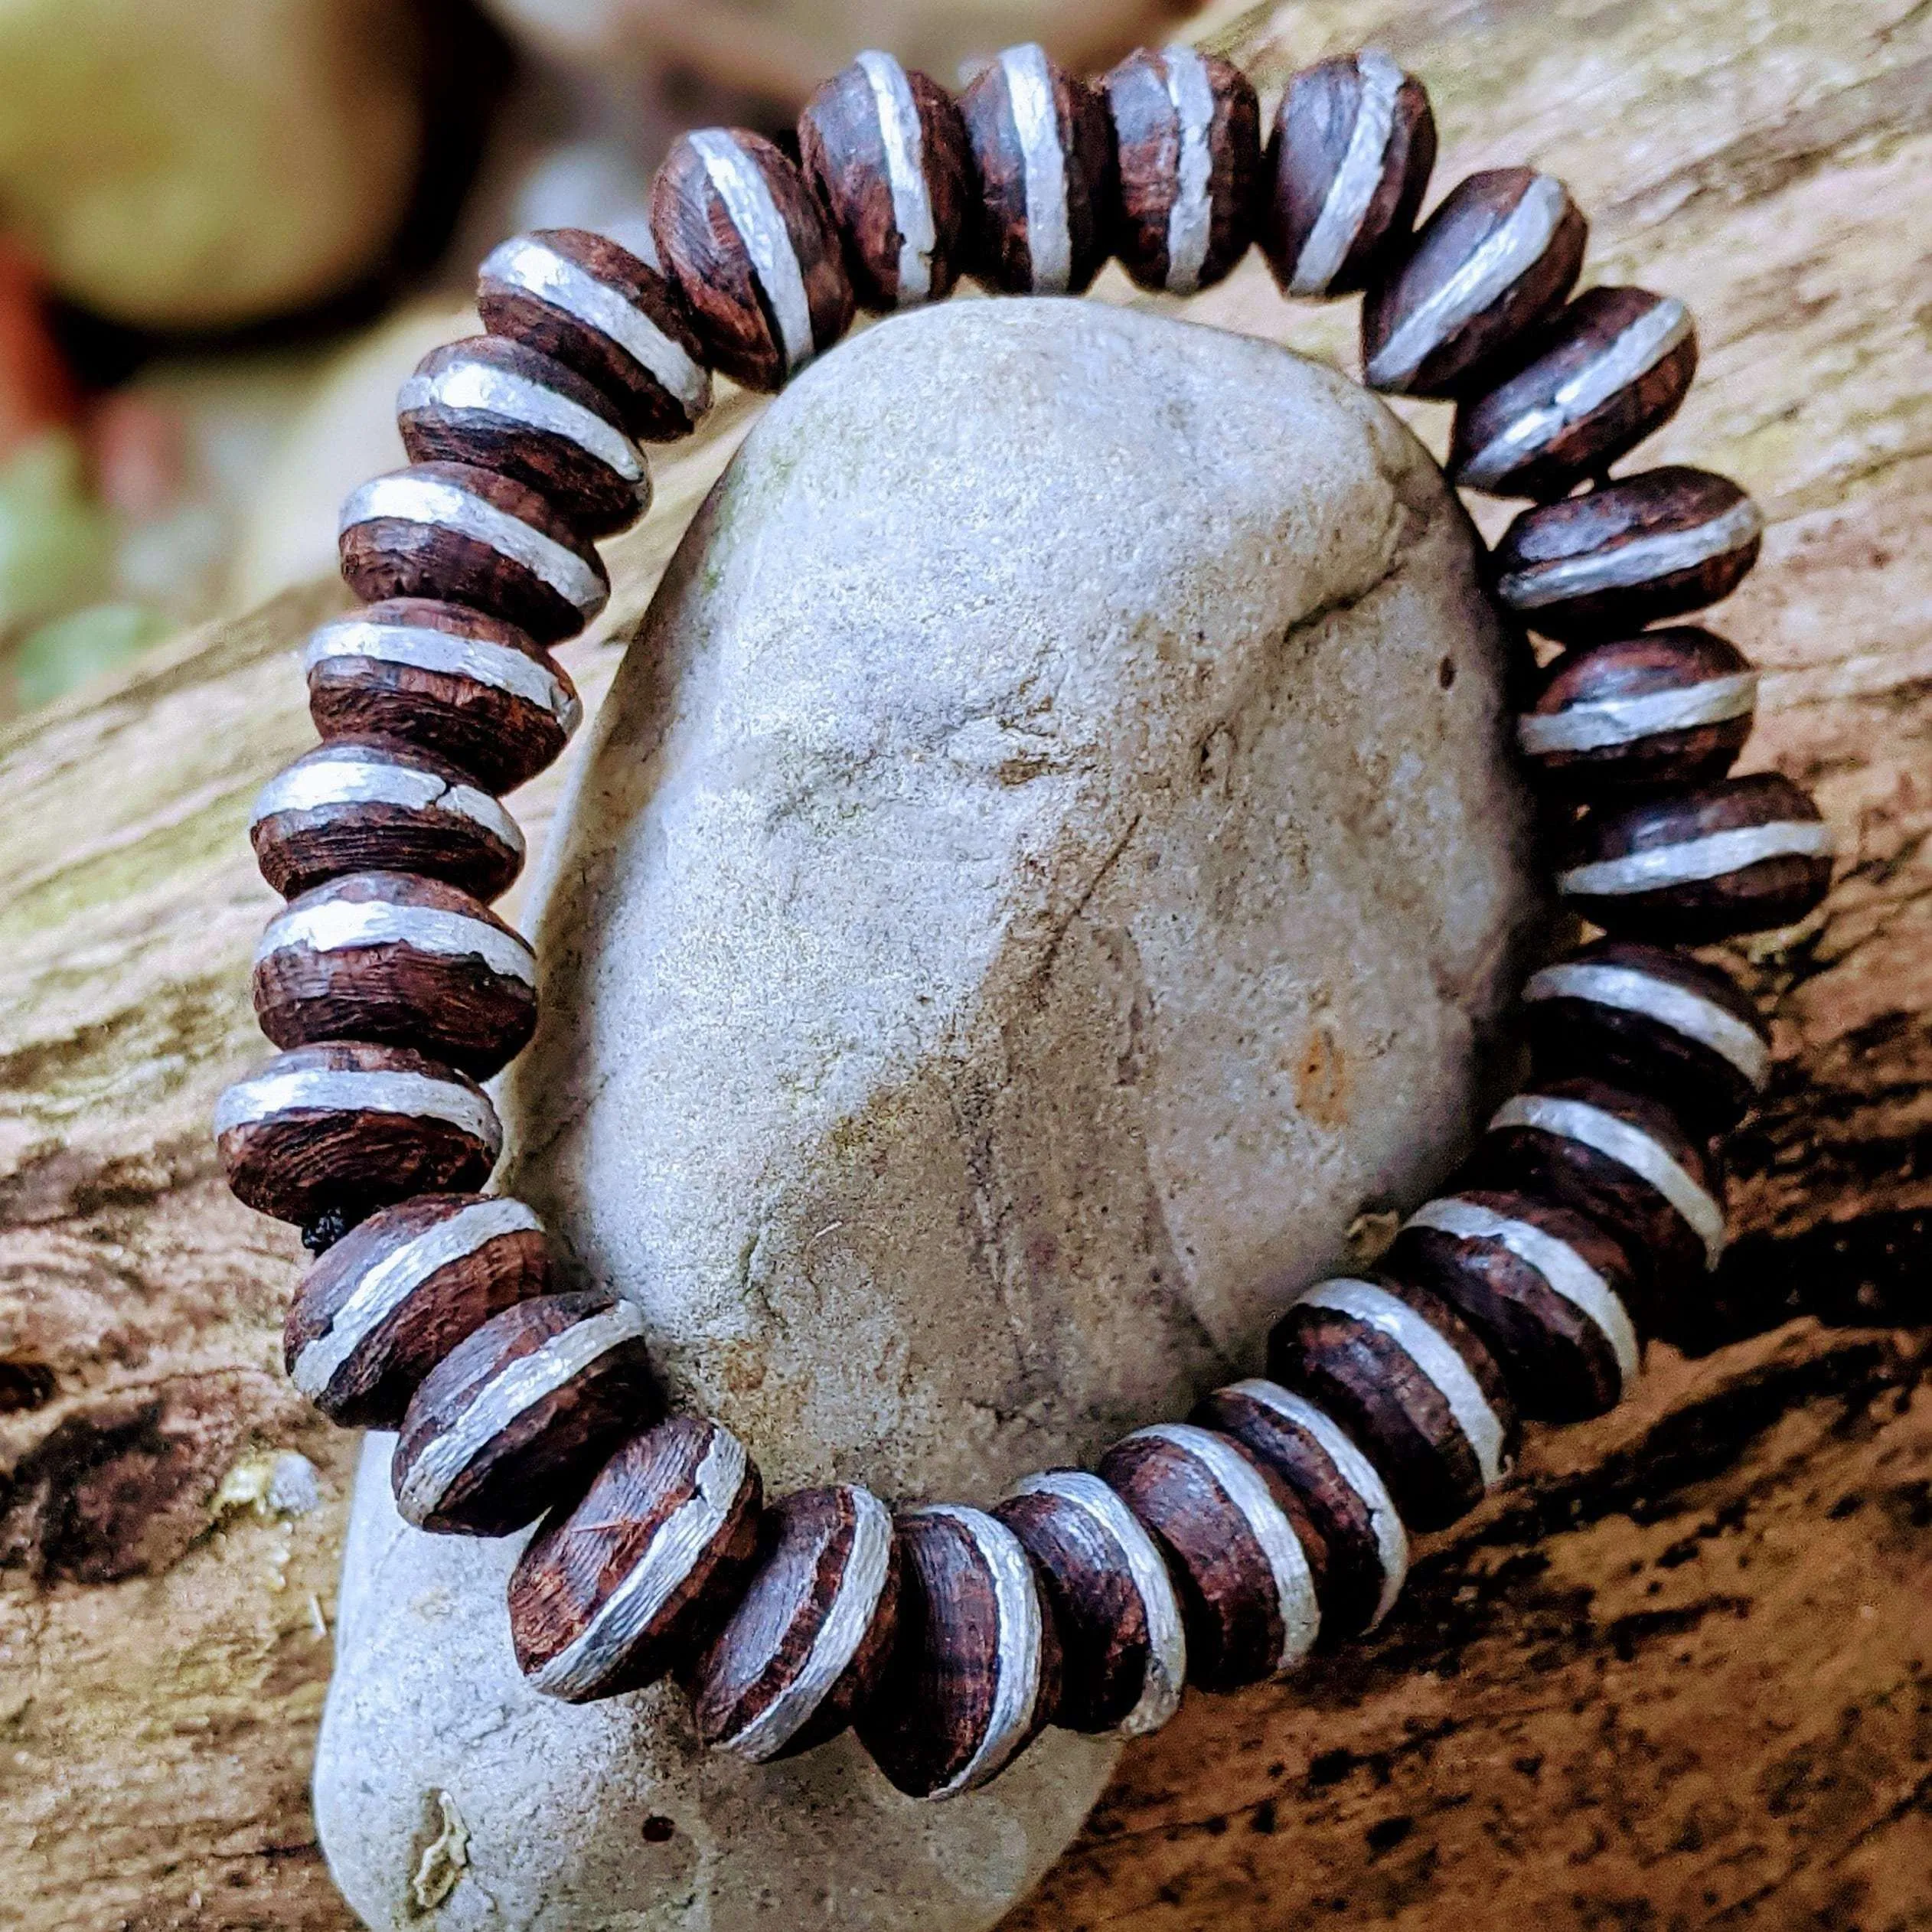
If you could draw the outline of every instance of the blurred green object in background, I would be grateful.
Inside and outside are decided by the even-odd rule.
[[[24,710],[49,702],[93,677],[127,662],[176,628],[164,615],[135,604],[103,604],[85,608],[44,625],[26,637],[12,663],[15,707]]]
[[[109,518],[90,487],[80,442],[70,431],[46,430],[18,446],[0,465],[0,635],[5,635],[100,595],[109,576],[112,533]]]

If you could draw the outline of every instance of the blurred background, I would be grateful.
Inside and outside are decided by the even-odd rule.
[[[0,0],[0,720],[45,703],[187,626],[236,612],[333,567],[335,505],[355,482],[403,460],[392,421],[395,387],[427,348],[459,334],[477,262],[504,236],[532,226],[641,228],[656,163],[684,127],[726,121],[785,138],[811,89],[865,46],[882,47],[954,86],[1004,44],[1034,38],[1076,71],[1095,71],[1193,11],[1165,0]]]

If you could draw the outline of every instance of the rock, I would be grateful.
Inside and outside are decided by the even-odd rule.
[[[1421,449],[1381,404],[1335,374],[1269,345],[1091,303],[966,302],[882,325],[814,367],[765,414],[684,540],[601,713],[543,877],[544,1023],[504,1095],[517,1151],[508,1180],[545,1213],[579,1281],[609,1283],[645,1309],[668,1385],[744,1437],[774,1490],[834,1477],[984,1504],[1030,1467],[1092,1458],[1111,1438],[1256,1365],[1270,1316],[1343,1255],[1359,1216],[1418,1201],[1461,1152],[1487,1092],[1483,1049],[1537,916],[1525,807],[1503,750],[1501,634],[1477,588],[1472,531]],[[514,1680],[500,1597],[514,1549],[415,1536],[394,1521],[379,1459],[360,1484],[315,1800],[337,1879],[371,1926],[390,1926],[454,1803],[467,1860],[434,1922],[538,1928],[984,1928],[1035,1878],[1101,1788],[1111,1751],[1056,1731],[988,1793],[928,1810],[895,1798],[848,1742],[772,1772],[695,1759],[679,1699],[667,1691],[582,1712],[548,1708]]]

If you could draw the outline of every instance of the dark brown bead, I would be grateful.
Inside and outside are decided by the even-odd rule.
[[[440,879],[489,901],[504,891],[521,870],[525,850],[521,832],[501,804],[461,770],[432,753],[380,739],[341,739],[324,744],[296,760],[263,788],[254,807],[250,834],[263,876],[276,890],[293,896],[333,878],[363,870],[390,870]]]
[[[1408,240],[1436,157],[1438,133],[1424,86],[1378,49],[1366,50],[1317,63],[1291,77],[1278,111],[1265,162],[1260,240],[1279,286],[1291,296],[1318,299],[1359,291]]]
[[[480,1080],[500,1070],[529,1040],[537,1019],[535,957],[526,942],[476,899],[449,885],[396,873],[361,873],[331,881],[298,897],[268,925],[255,955],[253,997],[263,1033],[285,1049],[343,1038],[416,1047]]]
[[[1560,796],[1581,801],[1632,797],[1671,785],[1705,782],[1724,776],[1742,749],[1754,723],[1757,679],[1743,655],[1724,639],[1695,627],[1672,627],[1571,649],[1550,665],[1536,700],[1517,723],[1518,742],[1540,782]]]
[[[1532,630],[1564,641],[1626,634],[1715,604],[1734,590],[1757,560],[1764,523],[1757,504],[1733,482],[1712,473],[1684,467],[1667,467],[1621,478],[1584,494],[1523,512],[1511,524],[1491,555],[1496,596]]]
[[[649,1423],[660,1408],[645,1351],[644,1318],[633,1305],[595,1291],[553,1295],[520,1302],[498,1314],[458,1345],[423,1381],[408,1405],[395,1449],[391,1474],[398,1511],[408,1523],[432,1532],[501,1536],[526,1526],[549,1507],[573,1502],[625,1435]]]
[[[687,134],[674,147],[659,172],[652,194],[651,224],[662,261],[685,300],[711,365],[749,389],[774,392],[841,338],[853,319],[854,299],[831,224],[796,167],[770,142],[742,129],[707,129]]]
[[[426,1376],[458,1344],[504,1307],[550,1292],[552,1274],[547,1244],[537,1216],[514,1198],[469,1194],[423,1195],[380,1210],[341,1238],[312,1266],[295,1292],[284,1326],[284,1358],[291,1380],[331,1421],[345,1427],[394,1429],[400,1425],[409,1399]]]
[[[304,654],[312,718],[324,739],[384,738],[415,746],[472,775],[484,789],[498,795],[524,783],[554,762],[581,721],[582,707],[571,680],[549,653],[511,625],[458,605],[421,599],[396,599],[325,625],[312,634]]]
[[[713,383],[683,298],[660,271],[607,237],[580,229],[537,230],[503,243],[484,260],[480,273],[477,308],[490,335],[523,343],[564,364],[598,387],[617,407],[628,432],[644,442],[671,441],[691,433],[711,406]]]
[[[1336,1421],[1301,1395],[1258,1377],[1216,1390],[1197,1405],[1190,1421],[1232,1437],[1281,1480],[1297,1499],[1325,1545],[1327,1560],[1317,1582],[1321,1645],[1326,1648],[1376,1627],[1392,1609],[1408,1573],[1408,1540],[1395,1503],[1373,1464]]]
[[[1633,1281],[1629,1262],[1617,1243],[1583,1216],[1524,1194],[1473,1189],[1428,1202],[1405,1222],[1381,1265],[1396,1281],[1428,1289],[1455,1310],[1480,1336],[1500,1365],[1519,1414],[1540,1419],[1568,1422],[1599,1415],[1615,1405],[1640,1372],[1640,1343],[1628,1308]]]
[[[858,302],[876,313],[944,299],[951,292],[963,266],[965,234],[976,192],[963,122],[951,96],[923,73],[904,70],[890,54],[869,51],[817,90],[798,124],[803,172],[833,219]]]
[[[1451,1310],[1425,1290],[1392,1282],[1340,1280],[1320,1283],[1307,1292],[1273,1330],[1269,1343],[1269,1376],[1333,1415],[1373,1460],[1407,1524],[1421,1531],[1442,1529],[1475,1506],[1507,1473],[1515,1449],[1516,1420],[1499,1369],[1479,1339]]]
[[[1037,44],[1007,49],[975,77],[959,101],[980,187],[974,228],[971,273],[991,289],[1015,295],[1080,294],[1087,289],[1109,253],[1118,195],[1111,133],[1105,109],[1095,93],[1053,64]]]
[[[988,1783],[1052,1720],[1056,1706],[1060,1663],[1059,1639],[1030,1560],[1012,1532],[991,1516],[957,1505],[931,1505],[902,1512],[896,1521],[902,1567],[897,1628],[890,1660],[874,1692],[855,1715],[859,1738],[886,1778],[900,1791],[921,1800],[948,1797]]]
[[[1605,939],[1533,974],[1523,990],[1525,1020],[1535,1073],[1539,1081],[1592,1077],[1661,1100],[1695,1132],[1713,1135],[1728,1130],[1764,1089],[1770,1066],[1769,1032],[1753,1004],[1725,972],[1684,952],[1635,941]]]
[[[1114,68],[1099,85],[1114,135],[1121,201],[1114,249],[1131,278],[1144,288],[1185,296],[1221,281],[1239,263],[1252,240],[1261,165],[1258,103],[1252,83],[1231,62],[1183,44],[1159,51],[1138,50]]]
[[[795,1493],[771,1507],[760,1526],[756,1565],[739,1601],[689,1673],[697,1730],[703,1741],[756,1762],[791,1757],[838,1735],[876,1685],[889,1654],[896,1627],[901,1568],[889,1511],[866,1489],[844,1485]]]
[[[367,602],[403,597],[447,600],[504,618],[546,645],[575,635],[602,610],[610,592],[609,575],[590,542],[541,495],[524,484],[472,465],[429,462],[390,473],[358,487],[343,504],[339,542],[342,576],[352,589]]]
[[[610,1457],[583,1496],[556,1505],[517,1563],[507,1591],[511,1637],[519,1665],[536,1690],[574,1703],[596,1701],[645,1686],[680,1667],[728,1612],[756,1558],[762,1497],[761,1477],[736,1438],[711,1419],[678,1415],[631,1438]]]
[[[1183,1606],[1189,1677],[1204,1690],[1226,1690],[1281,1675],[1306,1656],[1318,1634],[1320,1584],[1327,1554],[1311,1521],[1288,1487],[1239,1443],[1213,1431],[1181,1424],[1156,1425],[1131,1434],[1105,1453],[1098,1471],[1150,1532],[1166,1558]]]
[[[1364,380],[1380,391],[1455,397],[1480,391],[1492,379],[1499,362],[1518,352],[1534,331],[1561,307],[1581,270],[1588,225],[1559,180],[1525,168],[1488,171],[1468,177],[1448,194],[1411,242],[1393,250],[1368,291],[1362,317]]]
[[[215,1133],[230,1187],[240,1199],[257,1211],[307,1228],[334,1209],[352,1225],[378,1208],[419,1193],[475,1189],[487,1179],[501,1147],[501,1129],[488,1097],[468,1078],[413,1052],[397,1047],[340,1042],[304,1046],[282,1054],[224,1092],[215,1110]]]
[[[1062,1646],[1061,1682],[1056,1723],[1079,1731],[1147,1735],[1165,1724],[1179,1707],[1186,1673],[1186,1639],[1180,1601],[1159,1549],[1119,1496],[1095,1476],[1074,1470],[1056,1470],[1026,1478],[994,1512],[1016,1535],[1035,1564]]]

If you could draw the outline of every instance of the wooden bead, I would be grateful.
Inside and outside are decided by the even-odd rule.
[[[540,494],[521,482],[472,465],[429,462],[377,477],[354,491],[342,507],[339,547],[343,578],[366,601],[403,597],[444,599],[500,616],[546,645],[575,635],[603,609],[611,589],[605,567],[586,538]]]
[[[238,1198],[255,1210],[307,1228],[328,1209],[343,1209],[351,1225],[377,1208],[418,1193],[474,1189],[486,1180],[501,1149],[501,1127],[487,1095],[468,1078],[405,1048],[339,1042],[304,1046],[284,1053],[225,1091],[216,1108],[214,1128],[229,1186]]]
[[[1055,1722],[1073,1731],[1142,1735],[1161,1728],[1178,1709],[1186,1675],[1186,1643],[1180,1601],[1158,1549],[1118,1495],[1098,1477],[1079,1470],[1056,1470],[1026,1477],[994,1513],[1018,1538],[1036,1565],[1062,1646],[1060,1692]]]
[[[1640,1344],[1628,1307],[1632,1271],[1622,1250],[1607,1235],[1577,1212],[1519,1193],[1474,1189],[1428,1202],[1405,1222],[1381,1265],[1391,1278],[1434,1292],[1464,1319],[1496,1357],[1520,1415],[1570,1422],[1602,1414],[1619,1401],[1640,1372]]]
[[[528,1043],[537,1020],[536,959],[527,942],[469,895],[444,883],[392,873],[363,873],[333,880],[297,897],[268,925],[254,955],[253,1000],[262,1030],[276,1046],[289,1049],[323,1040],[352,1039],[417,1048],[480,1080],[497,1072]]]
[[[1111,132],[1105,109],[1093,91],[1057,67],[1036,44],[1006,49],[964,90],[959,102],[980,186],[971,273],[990,289],[1016,295],[1083,293],[1108,257],[1118,197]]]
[[[1121,202],[1114,246],[1129,276],[1141,287],[1184,296],[1219,282],[1239,263],[1253,237],[1255,205],[1261,167],[1258,103],[1252,83],[1231,62],[1183,44],[1156,51],[1141,48],[1126,58],[1099,85],[1114,136]]]
[[[890,54],[868,51],[818,90],[803,112],[798,128],[803,172],[833,218],[842,247],[844,260],[859,304],[877,313],[944,299],[952,292],[963,265],[966,230],[976,192],[963,122],[951,98],[922,73],[906,71]]]
[[[797,168],[772,142],[742,129],[707,129],[687,134],[674,147],[659,172],[652,194],[651,224],[661,258],[692,315],[695,331],[712,366],[749,388],[773,392],[841,338],[853,319],[854,299],[831,226]]]
[[[1169,1424],[1138,1430],[1108,1450],[1098,1471],[1151,1533],[1167,1562],[1182,1603],[1189,1675],[1204,1690],[1226,1690],[1281,1675],[1304,1658],[1318,1634],[1320,1583],[1327,1552],[1300,1502],[1278,1477],[1229,1437],[1189,1424]]]
[[[1584,916],[1616,934],[1692,945],[1782,927],[1802,919],[1822,901],[1830,887],[1836,839],[1809,796],[1778,773],[1760,773],[1594,813],[1580,827],[1571,862],[1557,874],[1558,892]]]
[[[1336,1421],[1303,1396],[1265,1379],[1255,1378],[1216,1390],[1198,1405],[1190,1421],[1232,1437],[1283,1482],[1299,1500],[1326,1547],[1327,1560],[1317,1584],[1323,1646],[1376,1628],[1392,1608],[1407,1575],[1408,1537],[1395,1502],[1373,1464]]]
[[[1619,479],[1581,495],[1525,511],[1506,530],[1492,554],[1495,596],[1531,629],[1563,641],[1625,634],[1716,603],[1736,588],[1757,560],[1764,527],[1759,507],[1738,485],[1715,474],[1685,467],[1667,467]]]
[[[1727,1131],[1765,1089],[1770,1068],[1770,1033],[1752,1003],[1724,972],[1686,953],[1634,941],[1606,939],[1533,974],[1522,994],[1532,1062],[1539,1081],[1589,1076],[1658,1098],[1697,1132],[1713,1135]]]
[[[417,1385],[453,1348],[504,1307],[550,1292],[551,1269],[547,1244],[538,1217],[519,1200],[470,1193],[419,1196],[378,1211],[336,1243],[309,1271],[295,1294],[284,1326],[284,1359],[292,1384],[332,1421],[345,1427],[397,1429]]]
[[[1437,132],[1426,90],[1379,49],[1366,49],[1305,68],[1291,78],[1276,116],[1265,164],[1261,241],[1278,286],[1291,296],[1316,299],[1359,291],[1408,239],[1436,158]]]
[[[263,877],[279,893],[295,896],[331,879],[364,870],[389,870],[441,879],[488,901],[504,891],[521,869],[525,849],[522,834],[508,812],[463,772],[432,753],[380,740],[341,739],[323,744],[286,768],[258,796],[250,821],[250,837]]]
[[[424,358],[398,393],[398,425],[406,451],[414,462],[443,462],[480,467],[512,478],[538,492],[584,535],[596,537],[627,528],[645,514],[651,501],[651,483],[643,454],[626,432],[617,410],[593,384],[542,352],[507,338],[482,335],[439,347]]]
[[[1695,627],[1672,627],[1573,648],[1551,664],[1535,701],[1517,723],[1518,742],[1540,782],[1559,795],[1582,801],[1633,796],[1670,785],[1703,782],[1723,777],[1741,749],[1754,723],[1758,679],[1742,654],[1725,640]]]
[[[520,1301],[494,1317],[455,1347],[419,1385],[406,1410],[392,1460],[392,1481],[397,1509],[406,1522],[431,1532],[496,1536],[521,1529],[560,1499],[574,1496],[626,1434],[650,1421],[659,1408],[645,1346],[643,1317],[634,1305],[592,1291]]]
[[[1515,1449],[1516,1419],[1496,1365],[1473,1331],[1432,1294],[1408,1285],[1343,1278],[1320,1283],[1302,1297],[1271,1332],[1268,1358],[1270,1376],[1333,1415],[1369,1454],[1408,1525],[1421,1531],[1442,1529],[1470,1509],[1505,1478]]]
[[[645,442],[674,440],[693,432],[712,404],[711,377],[684,300],[663,273],[609,238],[582,229],[537,230],[504,242],[485,259],[479,275],[478,310],[489,334],[521,343],[553,358],[592,383],[615,405],[628,432]]]
[[[574,1703],[599,1700],[654,1682],[686,1661],[733,1602],[757,1555],[762,1480],[740,1442],[715,1421],[678,1415],[632,1438],[615,1452],[582,1497],[555,1506],[516,1565],[507,1590],[511,1637],[519,1665],[536,1690]]]
[[[703,1741],[758,1763],[788,1757],[814,1748],[841,1732],[880,1680],[895,1634],[901,1568],[889,1511],[867,1490],[852,1484],[798,1492],[772,1506],[762,1524],[756,1566],[737,1604],[696,1664],[689,1679],[697,1729]]]
[[[582,720],[582,707],[572,680],[548,653],[511,625],[458,605],[406,598],[378,604],[321,627],[312,635],[304,653],[312,719],[325,740],[381,737],[412,745],[472,774],[484,789],[498,795],[526,782],[553,762]]]
[[[883,1774],[899,1791],[918,1799],[945,1799],[983,1786],[999,1773],[1052,1718],[1058,1695],[1059,1643],[1030,1560],[1013,1533],[992,1516],[960,1506],[936,1503],[902,1512],[896,1521],[902,1568],[897,1631],[891,1657],[876,1691],[856,1715],[858,1737]]]
[[[1365,382],[1381,391],[1434,397],[1466,396],[1485,387],[1498,365],[1563,304],[1581,266],[1588,225],[1560,181],[1526,168],[1478,172],[1452,189],[1411,242],[1395,250],[1369,289],[1361,321]]]

